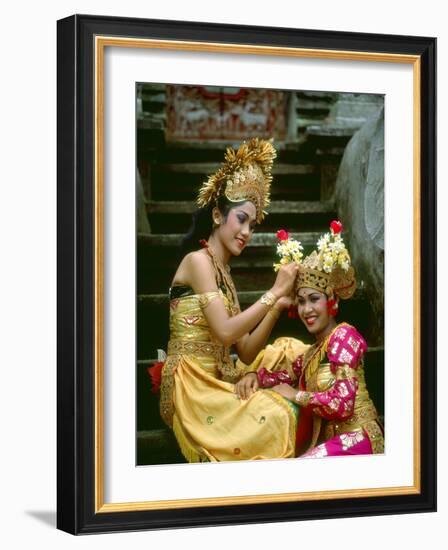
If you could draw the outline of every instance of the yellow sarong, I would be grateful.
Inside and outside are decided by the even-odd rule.
[[[201,295],[190,294],[170,301],[170,341],[168,347],[168,356],[162,372],[161,399],[161,416],[173,430],[183,454],[189,462],[268,459],[295,457],[295,437],[297,425],[297,407],[272,390],[258,390],[246,401],[238,399],[234,391],[234,383],[245,371],[245,366],[239,362],[235,365],[229,355],[229,350],[213,338],[201,307]],[[300,341],[289,339],[288,352],[277,358],[276,364],[289,363],[306,348]],[[259,356],[255,364],[261,364],[265,353],[270,353],[269,346]],[[227,307],[226,296],[220,293]]]

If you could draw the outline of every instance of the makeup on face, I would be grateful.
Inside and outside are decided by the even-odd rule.
[[[325,333],[334,319],[329,315],[327,305],[327,297],[325,294],[310,288],[303,288],[299,290],[298,297],[298,313],[300,318],[307,328],[309,332],[317,336],[323,333]]]
[[[245,203],[235,207],[230,210],[227,216],[226,222],[221,227],[221,235],[226,246],[233,255],[239,255],[249,242],[256,224],[256,210],[254,205],[250,202]]]

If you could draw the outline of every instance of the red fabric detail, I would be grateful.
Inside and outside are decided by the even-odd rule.
[[[355,328],[349,325],[342,324],[334,331],[328,343],[327,350],[327,355],[330,362],[338,365],[347,364],[352,368],[356,369],[363,356],[367,350],[367,345],[364,339]]]
[[[155,394],[159,392],[161,383],[162,375],[162,369],[164,365],[164,362],[157,362],[151,367],[147,367],[147,372],[150,378],[152,386],[151,393]]]
[[[260,368],[257,374],[260,388],[267,388],[275,386],[275,385],[284,383],[287,384],[292,385],[292,380],[287,371],[285,370],[274,372],[270,372],[264,368]]]
[[[199,243],[202,248],[207,248],[208,246],[208,242],[206,241],[208,240],[202,239],[198,241],[200,242]]]
[[[306,408],[310,409],[316,414],[327,420],[344,420],[350,418],[354,412],[355,398],[358,387],[358,383],[356,377],[351,379],[337,380],[333,386],[329,390],[321,392],[313,392],[310,400]]]
[[[296,375],[298,380],[300,380],[301,374],[302,376],[303,364],[303,355],[301,355],[297,357],[297,359],[293,362],[292,366],[293,370]]]
[[[313,415],[311,411],[300,406],[299,413],[299,417],[298,426],[296,434],[296,456],[299,456],[305,452],[308,448],[310,444],[312,438],[313,426]]]

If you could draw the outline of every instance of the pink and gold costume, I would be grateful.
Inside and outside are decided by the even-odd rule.
[[[367,346],[363,338],[355,328],[345,323],[340,323],[325,340],[310,347],[304,354],[299,356],[291,367],[293,372],[278,368],[276,362],[269,362],[269,357],[263,357],[258,364],[258,376],[261,387],[271,387],[280,383],[287,383],[298,388],[296,399],[300,407],[300,419],[297,436],[297,452],[300,457],[305,458],[357,454],[384,453],[383,433],[375,406],[369,396],[365,381],[363,359]]]

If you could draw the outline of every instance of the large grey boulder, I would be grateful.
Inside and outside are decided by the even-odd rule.
[[[338,213],[343,224],[349,231],[345,239],[351,254],[353,264],[356,270],[358,285],[364,288],[372,306],[373,314],[371,336],[377,345],[383,344],[384,310],[384,107],[380,107],[361,127],[352,137],[345,150],[339,170],[335,188],[335,200]]]

